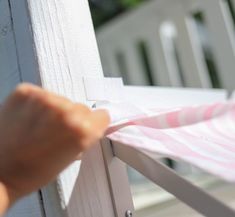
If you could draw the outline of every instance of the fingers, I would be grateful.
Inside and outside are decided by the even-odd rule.
[[[98,110],[91,112],[91,114],[86,119],[80,126],[80,131],[82,131],[83,135],[82,137],[81,144],[80,144],[83,150],[85,150],[88,148],[100,139],[104,134],[110,122],[110,118],[108,114],[105,110]]]
[[[35,98],[41,100],[45,103],[54,107],[55,108],[64,112],[68,112],[75,113],[73,119],[74,117],[76,122],[76,120],[75,116],[79,117],[80,121],[82,116],[86,119],[86,121],[84,120],[83,127],[84,131],[88,133],[95,132],[102,135],[105,130],[109,124],[110,120],[108,113],[104,110],[98,110],[91,112],[91,110],[86,106],[82,104],[76,103],[72,103],[71,101],[64,97],[57,95],[46,90],[41,89],[41,88],[31,84],[22,84],[17,87],[16,91],[16,95],[23,95],[21,96],[31,95],[32,98]]]
[[[92,135],[99,138],[102,137],[102,136],[104,132],[107,128],[109,124],[110,120],[108,113],[104,110],[97,110],[92,112],[91,112],[81,124],[83,134],[86,136]]]
[[[103,110],[96,110],[95,112],[94,110],[90,116],[90,119],[89,119],[92,124],[91,123],[91,127],[90,132],[94,132],[99,138],[102,137],[105,131],[110,123],[110,117],[107,111]]]
[[[84,148],[89,146],[96,141],[102,137],[108,126],[110,122],[110,118],[108,114],[105,110],[98,110],[92,111],[86,106],[78,103],[74,103],[62,96],[57,95],[34,85],[28,84],[20,84],[16,89],[15,93],[12,95],[16,98],[26,98],[40,105],[44,105],[50,111],[55,115],[57,115],[57,120],[61,119],[64,124],[68,126],[68,128],[75,129],[75,133],[77,133],[77,137],[82,140]]]
[[[80,114],[85,115],[89,115],[91,113],[91,109],[90,109],[86,106],[82,104],[78,103],[74,103],[74,107],[72,108],[76,111],[79,111]]]
[[[66,110],[71,108],[73,105],[73,103],[69,100],[62,96],[57,95],[53,93],[39,87],[35,85],[24,83],[19,85],[18,85],[16,89],[12,94],[10,98],[12,98],[17,101],[24,99],[34,101],[32,100],[38,101],[45,104],[45,105],[52,106],[56,105],[56,106],[60,105],[59,108],[64,109]]]

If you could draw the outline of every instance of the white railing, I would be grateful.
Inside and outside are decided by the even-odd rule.
[[[234,86],[235,70],[234,22],[233,19],[235,0],[152,0],[142,5],[137,9],[120,16],[97,30],[97,38],[105,75],[108,76],[122,76],[127,84],[138,85],[146,85],[153,84],[159,86],[214,87],[220,87],[232,90]]]
[[[126,84],[139,85],[174,86],[179,87],[184,86],[188,87],[217,88],[223,88],[230,91],[234,89],[235,85],[235,48],[234,44],[235,40],[234,22],[235,0],[152,0],[144,3],[137,8],[118,17],[98,29],[96,33],[100,54],[105,76],[110,77],[121,76]],[[204,175],[200,171],[183,163],[174,163],[174,167],[178,173],[187,174]],[[135,174],[130,169],[129,176]],[[144,179],[136,174],[138,179]]]

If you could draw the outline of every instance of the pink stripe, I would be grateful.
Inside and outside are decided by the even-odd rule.
[[[144,114],[129,118],[129,121],[124,118],[122,124],[114,124],[109,129],[106,134],[110,139],[148,151],[159,154],[167,155],[174,158],[183,160],[191,163],[210,172],[230,181],[235,179],[235,107],[234,103],[228,102],[230,103],[219,103],[194,107],[177,108],[177,110],[167,110],[152,109],[150,112],[151,116]],[[200,163],[204,160],[209,163],[204,165]],[[203,128],[208,129],[208,131],[202,131]],[[231,174],[227,176],[229,170]],[[157,113],[152,114],[155,110]],[[234,123],[234,129],[232,125],[230,125]]]

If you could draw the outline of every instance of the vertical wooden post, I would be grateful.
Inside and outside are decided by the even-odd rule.
[[[44,0],[2,0],[0,3],[0,17],[4,15],[5,19],[0,19],[0,28],[4,28],[4,32],[0,36],[0,62],[1,63],[0,84],[3,80],[6,84],[0,86],[4,90],[0,94],[1,100],[14,88],[17,83],[26,81],[40,85],[49,90],[67,97],[76,102],[81,102],[90,105],[94,103],[87,101],[83,80],[84,77],[89,76],[100,78],[104,76],[103,75],[87,0],[56,0],[52,1]],[[93,216],[100,217],[114,217],[113,203],[109,187],[101,146],[98,145],[85,155],[83,161],[74,163],[59,176],[56,182],[47,187],[42,190],[41,200],[37,197],[31,197],[31,202],[39,208],[32,211],[24,208],[21,212],[23,216],[52,217],[76,217],[74,216],[89,217]],[[21,215],[16,209],[10,217]],[[29,205],[29,198],[24,204]],[[5,30],[9,35],[5,36]],[[42,201],[43,206],[40,205]]]
[[[148,44],[150,61],[153,68],[153,76],[155,83],[159,86],[171,86],[171,82],[170,81],[168,68],[166,59],[165,58],[164,50],[160,36],[159,23],[158,17],[153,17],[156,18],[151,20],[148,26],[146,26],[145,35],[146,43]]]
[[[106,171],[108,175],[109,185],[114,206],[113,208],[114,208],[115,217],[125,217],[128,210],[132,212],[132,216],[134,217],[134,207],[133,205],[131,193],[130,186],[128,179],[126,175],[126,164],[118,159],[117,157],[114,157],[112,142],[105,138],[102,142],[103,152],[105,157],[105,161]]]
[[[125,54],[127,63],[128,73],[128,78],[130,79],[131,85],[149,85],[148,82],[148,80],[145,74],[144,69],[142,64],[141,66],[141,61],[140,56],[138,53],[138,48],[137,50],[138,42],[136,39],[136,38],[129,37],[125,39],[124,38],[125,42],[123,44],[123,50]]]
[[[175,56],[172,49],[173,49],[172,40],[167,37],[162,30],[164,24],[162,24],[160,28],[160,35],[161,43],[163,48],[164,60],[165,60],[168,71],[168,73],[171,85],[176,87],[180,87],[182,86],[182,82],[180,77],[180,73],[177,66],[178,66],[176,61]]]
[[[211,87],[211,85],[207,69],[205,63],[203,59],[203,53],[200,48],[199,41],[196,31],[191,19],[190,20],[190,15],[187,10],[185,10],[183,6],[183,1],[174,9],[175,14],[172,17],[177,29],[177,33],[178,37],[177,37],[179,52],[181,58],[183,70],[183,74],[185,82],[188,87],[202,87],[207,88]]]
[[[222,83],[222,87],[230,90],[234,90],[234,82],[233,82],[235,78],[234,74],[235,62],[234,60],[235,56],[235,41],[234,34],[233,29],[234,31],[233,25],[226,6],[224,1],[220,0],[209,0],[205,1],[201,1],[205,11],[206,23],[210,32],[210,36],[212,40],[213,44],[213,48],[215,53],[215,57],[218,64],[219,72],[219,77]]]
[[[110,52],[110,46],[108,50],[106,46],[105,47],[105,43],[101,45],[102,49],[102,52],[99,53],[103,56],[101,56],[101,59],[104,72],[104,75],[108,77],[121,77],[121,72],[120,74],[118,63],[115,54],[115,52]]]

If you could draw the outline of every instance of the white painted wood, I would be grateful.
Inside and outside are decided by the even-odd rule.
[[[219,77],[221,81],[223,88],[231,90],[235,87],[234,82],[235,76],[234,78],[235,58],[235,45],[234,34],[233,30],[234,30],[230,15],[229,15],[227,6],[226,6],[224,1],[220,0],[209,0],[205,1],[201,1],[204,6],[205,15],[206,19],[206,23],[210,32],[210,36],[213,44],[213,48],[215,56],[219,70]]]
[[[104,68],[104,72],[106,77],[122,77],[125,83],[128,84],[130,79],[129,79],[127,71],[128,69],[126,56],[124,51],[123,53],[122,47],[112,43],[110,44],[104,45],[107,43],[104,43],[104,44],[100,46],[102,50],[101,54],[104,55],[104,58],[101,57],[102,63],[102,67]],[[122,59],[123,63],[120,63],[120,59],[117,58],[123,58]],[[125,64],[121,66],[120,64]]]
[[[76,102],[81,102],[91,106],[94,102],[87,101],[84,86],[83,77],[86,76],[102,77],[103,75],[98,53],[96,42],[87,0],[70,0],[64,1],[60,0],[54,1],[40,0],[36,1],[32,0],[18,0],[20,1],[9,0],[10,6],[1,4],[9,2],[6,0],[0,0],[1,17],[0,22],[1,33],[0,40],[0,62],[4,67],[0,74],[1,90],[5,91],[0,94],[3,99],[17,83],[24,81],[38,84],[49,90],[67,97]],[[56,182],[51,184],[42,190],[42,202],[37,195],[29,197],[10,212],[9,217],[22,216],[26,217],[30,216],[43,217],[44,211],[47,217],[71,217],[75,216],[88,217],[114,217],[114,211],[101,147],[99,144],[90,151],[86,153],[82,162],[77,161],[62,173],[58,178]],[[7,38],[4,34],[7,29]],[[12,16],[9,15],[10,7]],[[11,28],[14,27],[14,35]]]
[[[136,66],[129,66],[130,69],[134,69],[137,68],[137,71],[141,71],[144,75],[145,73],[141,65],[141,61],[138,52],[136,48],[136,44],[140,41],[145,42],[148,48],[149,56],[149,61],[153,70],[152,76],[155,84],[162,85],[170,86],[169,78],[166,66],[163,65],[164,57],[162,45],[157,25],[159,25],[159,19],[158,15],[161,16],[161,6],[165,4],[165,1],[152,1],[136,10],[125,14],[119,17],[120,18],[111,22],[97,30],[98,43],[100,48],[100,52],[103,52],[105,46],[111,53],[116,51],[123,47],[122,51],[123,51],[125,56],[132,52],[134,52],[134,56],[131,62],[135,62]],[[146,83],[147,79],[143,78],[146,80],[138,81],[140,80],[135,81],[136,84],[142,84]],[[127,48],[127,44],[130,44],[134,46],[134,51],[133,50],[133,46],[130,53]],[[137,75],[136,69],[135,71],[128,72],[132,75],[129,77],[133,77],[132,74]],[[136,63],[136,59],[140,60]],[[116,69],[112,72],[115,73]],[[103,62],[105,63],[105,59]]]
[[[122,50],[123,50],[125,55],[127,64],[128,74],[129,81],[131,85],[148,85],[148,80],[145,73],[138,51],[138,41],[134,38],[129,37],[125,42],[124,42]]]
[[[5,97],[15,85],[21,81],[29,81],[41,85],[45,88],[70,98],[76,102],[82,102],[91,105],[86,99],[83,80],[83,76],[92,76],[103,77],[90,16],[87,0],[59,0],[55,1],[39,0],[0,0],[0,6],[0,76],[1,100]],[[110,159],[104,161],[101,148],[98,144],[93,150],[86,154],[82,163],[77,162],[62,173],[57,181],[43,190],[43,197],[44,207],[47,217],[81,216],[87,217],[94,216],[115,217],[115,210],[124,210],[123,205],[117,209],[119,205],[120,195],[114,193],[115,182],[109,185],[111,179],[107,177],[105,166]],[[178,102],[180,98],[185,96],[187,100],[187,105],[197,102],[200,98],[201,93],[191,90],[186,97],[183,92],[162,90],[161,98],[155,96],[155,91],[147,88],[134,89],[127,87],[128,93],[128,100],[135,101],[141,100],[142,105],[155,105],[156,101],[160,106]],[[131,71],[131,80],[135,84],[147,84],[147,80],[143,74],[142,67],[134,45],[129,42],[130,37],[126,37],[124,48],[131,57],[128,71]],[[42,214],[40,203],[37,193],[26,200],[27,202],[18,206],[19,208],[12,211],[11,217],[18,216],[37,216]],[[161,14],[161,7],[157,11],[155,6],[174,7],[174,4],[162,0],[157,3],[152,3],[145,7],[143,11],[138,10],[139,14],[148,16],[148,11],[152,15],[157,13]],[[163,61],[167,63],[167,70],[171,77],[171,84],[180,86],[181,84],[177,77],[177,71],[172,77],[171,70],[175,70],[172,62],[167,62],[170,56],[164,53]],[[233,65],[231,56],[226,62],[228,66],[221,62],[221,69],[229,69],[226,75],[230,73]],[[226,19],[221,19],[221,9],[217,21],[223,24]],[[208,102],[214,98],[209,93],[204,102]],[[227,88],[232,85],[227,76],[225,83]],[[30,210],[26,207],[32,202],[36,209]],[[231,39],[231,34],[225,33],[225,39]],[[174,96],[174,101],[168,102],[168,96]],[[230,48],[231,40],[225,46],[232,53]],[[6,2],[11,2],[12,20],[9,6]],[[168,82],[167,77],[162,76],[162,81]],[[129,20],[135,20],[133,13]],[[157,43],[161,42],[160,47],[165,44],[157,39]],[[218,33],[215,29],[210,28],[214,33]],[[215,41],[221,42],[216,36]],[[187,34],[187,40],[192,39]],[[221,97],[225,93],[219,92]],[[227,30],[226,27],[219,30]],[[211,20],[210,26],[214,24]],[[113,190],[110,192],[110,185]],[[125,31],[130,30],[126,27]],[[153,53],[157,53],[155,49]]]
[[[100,28],[97,32],[98,41],[102,41],[108,49],[114,42],[122,46],[125,42],[124,38],[135,38],[141,35],[142,39],[147,41],[151,45],[151,66],[155,69],[153,77],[158,78],[162,79],[162,74],[168,74],[171,80],[171,84],[175,86],[181,86],[181,82],[177,75],[179,72],[173,57],[169,55],[171,47],[170,40],[162,39],[159,44],[158,36],[156,39],[158,46],[154,45],[154,41],[152,37],[147,36],[149,32],[153,32],[155,24],[170,21],[175,22],[178,29],[178,41],[177,45],[181,58],[184,78],[187,86],[196,87],[211,87],[211,82],[205,62],[203,53],[198,36],[198,32],[190,16],[195,12],[202,12],[206,19],[206,25],[209,31],[213,55],[216,61],[215,63],[218,68],[219,76],[223,87],[232,90],[234,87],[233,79],[235,64],[234,45],[235,41],[234,36],[234,27],[226,1],[222,0],[181,0],[171,1],[156,0],[144,4],[135,10],[122,15]],[[159,47],[163,46],[165,58],[161,58]],[[159,58],[158,68],[153,60]],[[101,54],[102,52],[102,44],[101,46]],[[165,77],[163,79],[165,83]]]
[[[117,49],[116,49],[112,52],[109,51],[108,54],[108,59],[111,66],[110,69],[110,74],[114,74],[113,78],[114,77],[121,77],[124,83],[125,84],[127,85],[131,83],[130,74],[129,76],[128,69],[128,65],[127,61],[126,54],[121,48]]]
[[[196,31],[196,27],[191,17],[191,8],[186,7],[188,3],[191,7],[192,1],[185,2],[185,5],[182,1],[178,1],[178,5],[177,3],[173,10],[167,11],[165,12],[170,14],[168,15],[174,24],[177,32],[176,41],[176,47],[179,57],[179,62],[182,68],[181,75],[183,79],[183,85],[187,87],[200,87],[207,88],[211,87],[211,83],[208,71],[205,62],[201,44],[200,45],[198,31]],[[178,162],[175,166],[175,170],[183,174],[187,174],[192,173],[193,168],[191,166],[184,163]]]
[[[117,77],[117,76],[121,77],[121,74],[119,70],[118,71],[119,67],[115,56],[115,52],[111,52],[110,49],[107,49],[104,44],[102,47],[102,51],[101,53],[102,57],[101,58],[102,62],[102,66],[106,77]]]
[[[232,217],[235,215],[235,211],[231,208],[227,206],[206,192],[195,185],[192,184],[187,180],[183,178],[177,174],[172,170],[162,164],[149,153],[145,151],[141,151],[135,148],[128,146],[115,142],[113,144],[114,150],[114,154],[120,159],[140,172],[161,187],[177,197],[180,200],[194,209],[198,212],[208,217],[222,217],[220,216],[228,217]]]
[[[70,98],[74,101],[86,103],[84,87],[82,76],[93,76],[102,77],[102,71],[100,63],[89,11],[87,0],[77,1],[73,0],[63,1],[52,1],[42,0],[38,1],[28,0],[29,13],[31,20],[36,54],[38,58],[38,63],[40,67],[40,74],[42,86],[52,91]],[[86,154],[82,163],[77,162],[62,173],[57,181],[57,188],[59,192],[61,207],[68,217],[79,216],[87,217],[94,216],[114,216],[107,178],[105,171],[101,148],[98,144],[93,150]],[[55,213],[51,212],[46,215],[55,217]],[[44,198],[51,195],[44,194]],[[49,208],[50,207],[46,207],[46,212]]]
[[[124,86],[123,91],[124,99],[130,103],[135,104],[144,108],[168,108],[184,106],[201,105],[199,104],[213,103],[225,100],[227,96],[227,92],[225,90],[215,89],[206,89],[184,88],[173,88],[151,87],[144,87]]]
[[[145,30],[145,39],[149,49],[149,57],[152,69],[154,81],[155,85],[162,86],[171,86],[168,70],[167,61],[165,58],[164,50],[159,33],[159,23],[154,19],[150,22],[149,26],[150,24],[153,28]]]
[[[112,47],[112,44],[118,43],[120,47],[126,47],[127,41],[131,41],[135,43],[139,40],[146,42],[149,48],[150,58],[150,62],[153,72],[154,83],[160,85],[171,85],[180,86],[179,82],[176,78],[178,72],[175,70],[172,58],[168,55],[168,48],[166,44],[162,45],[163,41],[159,33],[159,26],[163,19],[164,10],[169,8],[174,8],[175,3],[173,2],[170,4],[165,1],[159,0],[161,1],[152,1],[147,4],[143,5],[138,9],[124,15],[102,27],[97,31],[97,35],[100,46],[101,52],[102,54],[102,45],[106,44],[106,47]],[[133,66],[129,69],[134,69],[137,67],[138,71],[142,67]],[[136,82],[140,84],[147,81],[141,80]],[[138,74],[134,71],[128,73],[134,74]],[[124,49],[124,53],[126,56],[127,49]],[[169,76],[172,79],[169,82]],[[136,53],[137,49],[133,52]]]
[[[150,62],[153,69],[154,85],[180,86],[184,85],[190,87],[199,87],[208,88],[212,86],[199,37],[199,33],[191,16],[196,12],[207,13],[207,9],[211,10],[211,19],[214,19],[217,15],[213,1],[195,0],[189,0],[163,1],[159,0],[157,1],[152,1],[142,5],[137,9],[120,16],[102,27],[97,32],[98,40],[103,42],[107,48],[111,47],[114,43],[119,44],[119,47],[124,46],[125,38],[132,38],[135,42],[136,38],[140,38],[148,44],[150,56]],[[231,48],[227,47],[228,44],[233,44],[233,38],[224,37],[220,36],[228,33],[223,29],[231,30],[231,21],[229,17],[228,11],[224,11],[226,8],[222,7],[223,10],[223,23],[219,22],[222,27],[219,34],[215,33],[212,35],[218,39],[213,45],[219,54],[217,57],[224,68],[219,68],[221,78],[232,85],[233,81],[229,78],[233,77],[234,59],[231,55]],[[176,44],[178,53],[180,57],[179,61],[183,70],[181,71],[178,67],[173,48],[172,38],[166,36],[161,30],[161,23],[163,26],[166,22],[175,24],[177,32],[176,37]],[[213,28],[217,30],[217,23],[213,21]],[[225,56],[230,55],[229,58],[224,61],[224,51],[226,52]],[[111,60],[112,58],[112,50],[109,49]],[[154,26],[159,25],[159,31]],[[124,56],[128,52],[124,50]],[[224,25],[229,23],[228,28]],[[115,64],[113,71],[115,75]],[[223,85],[226,89],[229,86]],[[225,50],[224,43],[226,46],[226,51]],[[102,52],[102,44],[101,46],[101,54]],[[232,35],[230,30],[230,37]]]
[[[108,174],[109,184],[111,191],[112,199],[114,204],[114,208],[115,216],[118,217],[124,217],[127,210],[130,210],[133,214],[134,212],[134,208],[131,194],[130,185],[128,180],[126,168],[126,164],[120,161],[118,158],[114,157],[114,155],[112,147],[112,142],[107,139],[103,139],[102,141],[102,145],[103,151],[105,158],[105,162],[107,174]]]
[[[148,49],[150,66],[152,69],[152,75],[155,85],[163,86],[177,86],[202,87],[206,88],[211,87],[211,83],[197,31],[193,21],[190,16],[193,11],[198,11],[200,4],[196,1],[192,0],[162,1],[157,0],[149,2],[136,9],[121,16],[102,27],[97,31],[98,40],[100,43],[101,55],[105,47],[109,52],[110,63],[112,60],[112,53],[119,49],[122,47],[126,47],[126,38],[130,39],[135,42],[136,40],[140,39],[146,43]],[[180,58],[179,60],[181,68],[179,68],[176,59],[173,42],[174,38],[164,33],[164,25],[167,23],[171,23],[176,25],[176,32],[175,36],[177,49]],[[135,67],[140,69],[139,62],[134,61],[132,62],[136,65],[128,70],[127,76],[136,73]],[[177,164],[177,170],[186,171],[191,170]],[[112,64],[112,73],[117,76],[115,64]],[[123,49],[123,56],[129,55],[127,49]],[[112,50],[113,44],[119,44],[114,46],[114,50]],[[107,60],[103,60],[104,65]]]
[[[181,63],[182,63],[183,75],[185,81],[185,85],[189,87],[202,87],[207,88],[211,87],[211,84],[206,66],[203,57],[203,53],[201,47],[199,43],[198,33],[195,28],[197,28],[193,24],[192,20],[191,20],[187,10],[186,11],[183,4],[179,5],[174,9],[174,13],[172,16],[172,21],[176,24],[177,34],[178,49]]]
[[[168,72],[171,85],[175,87],[179,87],[183,86],[183,83],[181,79],[180,73],[181,73],[176,59],[175,54],[174,46],[173,37],[166,34],[165,31],[165,25],[168,25],[168,23],[163,23],[160,28],[160,35],[161,41],[163,48],[164,52],[165,60],[167,64]]]

